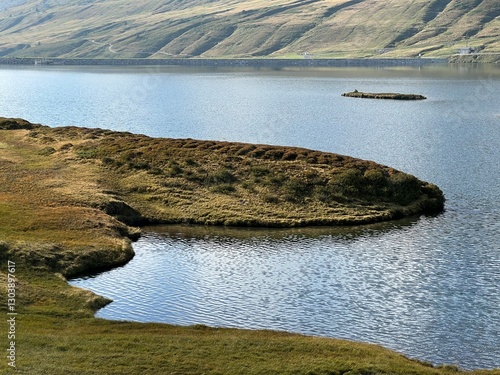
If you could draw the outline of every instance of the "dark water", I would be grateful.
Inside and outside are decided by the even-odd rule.
[[[254,328],[268,328],[379,343],[413,357],[437,363],[454,363],[465,368],[500,368],[500,69],[496,66],[434,66],[421,68],[281,70],[193,70],[164,68],[124,69],[26,68],[22,69],[0,68],[0,107],[2,116],[22,117],[50,125],[81,125],[125,130],[157,136],[225,140],[300,146],[351,155],[395,167],[441,186],[447,198],[446,212],[436,217],[426,217],[398,223],[350,229],[253,230],[177,227],[148,229],[145,236],[135,245],[137,256],[128,266],[88,279],[73,280],[72,284],[89,288],[116,301],[99,312],[98,316],[115,319]],[[363,100],[340,97],[341,92],[357,90],[424,94],[428,100],[413,102]]]

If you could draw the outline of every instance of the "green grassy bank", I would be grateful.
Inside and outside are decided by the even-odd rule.
[[[236,330],[105,321],[93,317],[94,310],[110,302],[91,293],[69,286],[66,277],[124,264],[134,255],[130,242],[140,234],[136,226],[148,223],[172,223],[187,222],[203,224],[290,226],[317,224],[359,224],[442,210],[444,199],[438,188],[401,172],[370,162],[303,149],[187,140],[165,140],[95,129],[42,127],[17,119],[0,119],[0,278],[4,303],[0,304],[0,310],[9,320],[15,312],[15,324],[5,325],[3,347],[12,357],[3,356],[0,373],[39,374],[430,374],[458,373],[457,369],[449,366],[437,367],[409,359],[379,346],[276,332]]]

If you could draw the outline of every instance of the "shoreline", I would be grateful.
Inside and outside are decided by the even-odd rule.
[[[137,240],[143,225],[189,224],[249,228],[292,228],[327,226],[344,227],[386,222],[408,217],[439,214],[445,210],[445,196],[437,186],[387,166],[343,155],[292,147],[181,139],[155,138],[123,132],[75,127],[52,128],[18,119],[0,118],[0,135],[4,143],[0,156],[17,162],[0,164],[4,177],[5,188],[16,193],[0,207],[4,219],[0,223],[4,230],[6,242],[45,243],[44,253],[24,251],[26,262],[44,265],[69,277],[111,267],[129,261],[133,255],[129,240]],[[75,250],[65,258],[56,254],[68,244]],[[78,253],[84,253],[77,263],[70,259]],[[22,231],[23,227],[37,229],[36,233]],[[36,225],[31,223],[30,216],[36,217]]]
[[[14,57],[10,58],[0,58],[0,65],[43,65],[66,66],[181,66],[204,67],[264,67],[275,68],[298,67],[364,67],[379,66],[383,67],[388,66],[419,66],[435,64],[448,64],[449,60],[445,58],[392,58],[388,59],[380,58],[365,58],[313,59],[275,59],[271,58],[239,59],[204,59],[200,58],[186,59],[143,59],[139,58],[129,59],[109,59],[99,58],[95,59],[79,58],[39,58],[33,57],[19,58]]]

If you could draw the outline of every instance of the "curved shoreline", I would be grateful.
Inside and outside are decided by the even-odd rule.
[[[4,139],[2,170],[5,188],[15,194],[7,197],[1,216],[14,219],[0,223],[6,230],[6,240],[27,239],[31,231],[26,232],[23,228],[36,228],[35,241],[49,244],[43,246],[45,255],[29,250],[17,252],[33,262],[70,276],[108,268],[126,263],[133,255],[129,240],[137,239],[141,232],[133,226],[157,224],[190,224],[280,228],[312,226],[346,226],[376,223],[423,214],[436,214],[443,211],[445,199],[442,191],[436,186],[389,167],[352,157],[300,148],[225,142],[154,138],[124,132],[74,127],[51,128],[19,119],[0,118],[0,134]],[[62,251],[68,242],[80,250]]]
[[[14,244],[8,252],[15,253],[28,264],[34,264],[67,277],[88,274],[126,264],[134,255],[130,242],[140,236],[139,226],[159,224],[187,224],[250,227],[285,228],[312,226],[346,226],[370,224],[425,214],[436,214],[444,210],[444,195],[437,186],[419,180],[415,177],[376,163],[341,155],[299,148],[186,139],[163,139],[106,130],[73,127],[51,128],[19,119],[0,118],[0,135],[5,138],[3,152],[8,163],[0,163],[6,188],[16,193],[1,213],[4,218],[12,217],[18,224],[13,225],[12,220],[1,223],[7,232],[6,241]],[[24,228],[32,227],[31,217],[36,218],[36,236],[31,240]],[[35,243],[16,246],[17,239]],[[44,251],[33,251],[38,246]]]

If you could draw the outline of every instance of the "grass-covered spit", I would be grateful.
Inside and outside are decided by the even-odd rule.
[[[86,188],[94,191],[91,198],[69,183],[65,185],[65,192],[78,200],[80,205],[98,208],[126,223],[184,223],[257,226],[283,226],[357,224],[388,220],[416,214],[442,211],[444,201],[442,193],[436,186],[419,180],[415,177],[375,163],[340,155],[298,148],[183,139],[156,139],[141,135],[103,130],[71,127],[56,128],[38,127],[25,134],[22,141],[28,148],[37,149],[37,162],[64,163],[65,169],[76,168],[86,173],[78,178],[79,184],[86,182]]]

